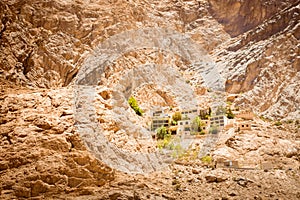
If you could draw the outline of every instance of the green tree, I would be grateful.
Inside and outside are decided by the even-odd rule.
[[[172,117],[173,121],[177,122],[181,120],[182,118],[182,116],[180,112],[175,112]]]
[[[201,122],[200,117],[196,116],[198,117],[195,117],[195,119],[193,119],[191,126],[192,132],[200,132],[202,129],[201,124],[202,126]]]
[[[141,116],[143,115],[143,111],[138,105],[138,103],[136,99],[132,96],[128,99],[128,102],[131,107],[136,113],[137,115]]]
[[[231,112],[233,111],[229,108],[226,113],[227,118],[230,119],[232,119],[236,116]]]
[[[202,119],[207,120],[211,115],[211,111],[212,113],[210,106],[208,110],[206,109],[200,110],[200,114],[198,115],[200,115],[200,119]]]
[[[191,124],[191,128],[192,132],[196,133],[200,133],[203,129],[201,128],[205,126],[205,123],[201,121],[201,120],[199,116],[198,116],[196,117],[195,117]]]
[[[209,131],[209,132],[213,134],[217,134],[219,131],[218,127],[216,125],[212,125]]]
[[[165,139],[165,136],[166,138],[169,134],[166,127],[161,127],[157,129],[156,132],[157,139]]]
[[[212,157],[208,155],[205,156],[201,158],[202,162],[207,163],[208,163],[208,164],[212,162]]]

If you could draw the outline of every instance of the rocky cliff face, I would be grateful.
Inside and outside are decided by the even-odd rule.
[[[230,172],[233,178],[226,177],[223,171],[212,172],[194,163],[189,167],[177,166],[176,173],[163,174],[155,174],[150,178],[146,176],[136,183],[136,178],[119,182],[106,187],[103,191],[101,186],[114,180],[115,172],[106,164],[116,162],[122,154],[115,154],[108,149],[94,149],[88,144],[103,144],[107,141],[128,152],[153,152],[155,144],[148,138],[139,141],[138,135],[147,135],[148,119],[136,116],[126,102],[129,96],[133,94],[138,100],[148,116],[151,110],[157,106],[187,107],[199,103],[206,105],[212,101],[211,88],[207,88],[205,77],[213,80],[209,83],[214,85],[214,80],[220,77],[205,74],[212,69],[218,69],[224,80],[223,86],[227,93],[239,94],[233,103],[238,107],[251,108],[258,114],[273,119],[299,119],[300,95],[300,69],[299,54],[300,22],[299,0],[287,0],[283,1],[197,0],[174,1],[146,0],[131,1],[119,0],[62,1],[30,0],[1,0],[0,5],[0,82],[1,86],[0,103],[1,107],[0,122],[0,197],[6,199],[36,197],[65,198],[67,194],[77,195],[98,195],[106,199],[129,198],[153,198],[172,199],[172,196],[191,197],[198,192],[199,198],[212,195],[215,188],[222,191],[216,196],[223,199],[246,196],[258,199],[275,197],[293,199],[299,198],[299,171],[261,172]],[[299,168],[299,125],[294,121],[295,129],[287,129],[281,127],[273,129],[264,124],[259,126],[268,128],[242,134],[227,135],[221,141],[213,155],[217,157],[227,152],[226,156],[244,160],[252,160],[259,162],[266,159],[278,164],[278,168],[290,167]],[[75,119],[73,100],[79,97],[74,93],[75,82],[81,78],[78,73],[88,62],[88,58],[105,56],[111,54],[99,50],[109,43],[111,52],[124,48],[126,41],[136,41],[135,47],[142,47],[123,52],[105,62],[101,73],[92,73],[96,79],[95,117],[106,140],[99,142],[97,137],[90,138],[89,142],[83,141],[74,127],[78,125]],[[105,43],[105,41],[125,32],[135,31],[143,29],[144,38],[140,40],[138,34],[120,37],[123,41]],[[132,168],[135,158],[126,156],[126,169]],[[138,163],[146,169],[156,166],[148,166],[149,161]],[[204,186],[210,190],[200,191],[194,189]],[[223,182],[214,188],[211,184],[219,181]],[[101,163],[97,158],[104,160],[108,158],[110,162]],[[117,179],[128,179],[119,173]],[[207,173],[211,173],[210,178],[202,178]],[[130,193],[132,188],[138,188],[134,194]],[[158,192],[162,187],[168,194]],[[149,47],[148,42],[157,43],[162,42]],[[94,60],[95,67],[102,63]],[[271,182],[276,183],[274,187],[269,187]],[[201,173],[193,168],[202,168]],[[165,30],[172,30],[178,34],[174,34]],[[92,152],[99,152],[96,158]],[[268,196],[261,195],[268,190]],[[241,192],[233,192],[242,187]],[[172,186],[165,188],[164,183]],[[178,187],[178,178],[182,187]],[[256,192],[248,192],[254,188]],[[82,96],[81,101],[87,100]]]
[[[78,70],[85,54],[91,51],[99,41],[118,32],[135,27],[134,23],[143,18],[143,13],[128,3],[120,1],[116,3],[111,3],[103,1],[90,2],[78,1],[74,2],[64,1],[32,1],[28,2],[24,1],[1,1],[1,11],[1,69],[2,78],[16,82],[20,84],[46,88],[57,87],[68,85]]]
[[[21,198],[26,198],[38,196],[45,194],[52,194],[69,192],[84,193],[87,187],[95,187],[103,185],[114,178],[114,171],[91,155],[86,148],[79,137],[75,132],[72,106],[72,90],[31,90],[16,88],[13,86],[6,85],[1,87],[1,120],[0,131],[1,139],[0,168],[1,178],[0,191],[2,199]]]
[[[224,69],[225,74],[227,74],[226,89],[229,93],[244,93],[237,103],[244,106],[251,106],[257,113],[261,113],[270,118],[286,118],[295,119],[299,114],[299,98],[299,84],[297,83],[299,79],[299,2],[291,5],[272,16],[255,28],[241,35],[230,40],[226,44],[226,50],[222,50],[218,54],[217,58],[222,64],[226,63]]]
[[[1,8],[1,76],[3,81],[8,80],[20,85],[47,88],[66,86],[73,80],[87,55],[99,44],[107,38],[118,33],[128,30],[155,26],[171,28],[189,36],[205,49],[214,57],[216,62],[222,66],[220,70],[224,71],[223,75],[227,80],[226,84],[228,92],[233,93],[250,92],[244,98],[247,106],[257,107],[256,111],[265,114],[271,118],[277,117],[285,118],[300,105],[297,99],[278,94],[287,93],[297,97],[297,83],[299,68],[299,1],[291,0],[281,2],[275,1],[267,1],[263,2],[255,1],[190,1],[180,2],[161,1],[117,1],[112,3],[99,1],[88,2],[48,1],[1,1]],[[248,97],[261,92],[266,94],[266,90],[270,91],[264,104],[260,106]],[[286,100],[290,106],[286,106],[277,114],[278,106],[285,105]],[[268,82],[266,76],[274,77],[272,83]],[[283,72],[279,78],[274,71]],[[270,66],[274,66],[279,70],[269,70]],[[294,80],[295,86],[287,81]],[[272,73],[268,76],[265,72]]]
[[[296,6],[300,2],[296,0],[278,1],[273,0],[267,1],[261,1],[257,0],[251,1],[229,0],[231,1],[219,0],[209,0],[210,6],[210,11],[219,23],[223,24],[225,31],[229,33],[233,37],[237,36],[246,32],[262,24],[264,21],[274,17],[277,13],[287,8]],[[274,23],[274,26],[281,28],[285,26],[279,23]],[[271,35],[265,34],[263,35],[267,38]]]

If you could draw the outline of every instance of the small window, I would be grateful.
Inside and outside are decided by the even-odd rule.
[[[244,127],[244,125],[241,126]]]
[[[187,120],[185,124],[188,125],[188,121]]]

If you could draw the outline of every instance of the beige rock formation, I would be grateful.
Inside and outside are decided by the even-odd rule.
[[[53,90],[15,90],[16,93],[2,89],[1,96],[1,107],[0,150],[0,172],[1,174],[0,195],[2,199],[20,198],[26,198],[38,196],[68,192],[84,192],[86,187],[95,187],[103,185],[114,179],[114,171],[95,158],[89,153],[79,137],[75,132],[73,125],[74,123],[72,107],[72,90],[65,89]]]
[[[1,0],[0,5],[0,194],[0,199],[38,198],[43,199],[245,199],[300,199],[299,150],[300,87],[299,58],[299,0],[287,0],[283,1],[197,0],[162,1],[158,0],[116,0],[110,1],[98,0],[54,1],[38,0]],[[211,150],[212,159],[223,158],[237,161],[245,166],[256,170],[213,169],[211,165],[188,157],[168,166],[163,165],[155,152],[155,141],[151,140],[151,134],[148,130],[150,111],[157,106],[191,107],[197,104],[212,105],[217,98],[214,88],[225,88],[226,92],[240,95],[232,102],[235,106],[252,110],[257,114],[273,120],[283,119],[283,125],[275,126],[273,121],[265,121],[255,118],[256,127],[251,131],[222,133],[218,141]],[[79,72],[104,66],[88,74],[93,82],[93,98],[76,87],[85,74]],[[137,117],[126,101],[131,94],[139,100],[142,109],[146,112],[144,117]],[[114,172],[116,168],[121,171],[147,172],[159,169],[164,170],[141,175],[129,175],[122,172]],[[262,170],[258,169],[261,162],[269,162],[277,169]],[[136,48],[118,51],[131,45]],[[126,46],[126,41],[134,42]],[[89,117],[84,114],[93,112]],[[115,37],[120,40],[112,42]],[[220,70],[221,78],[216,72]],[[218,86],[224,80],[225,84]]]

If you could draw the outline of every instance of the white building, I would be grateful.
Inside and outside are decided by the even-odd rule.
[[[211,117],[210,118],[210,125],[212,126],[221,127],[219,128],[224,128],[226,124],[227,126],[228,122],[228,118],[224,115],[219,115]]]
[[[191,121],[189,120],[180,120],[179,122],[178,120],[178,125],[177,134],[186,135],[186,134],[190,134],[191,128]]]
[[[196,116],[197,118],[199,111],[198,113],[198,109],[194,108],[196,109],[183,110],[181,111],[182,119],[188,119],[193,120]]]

